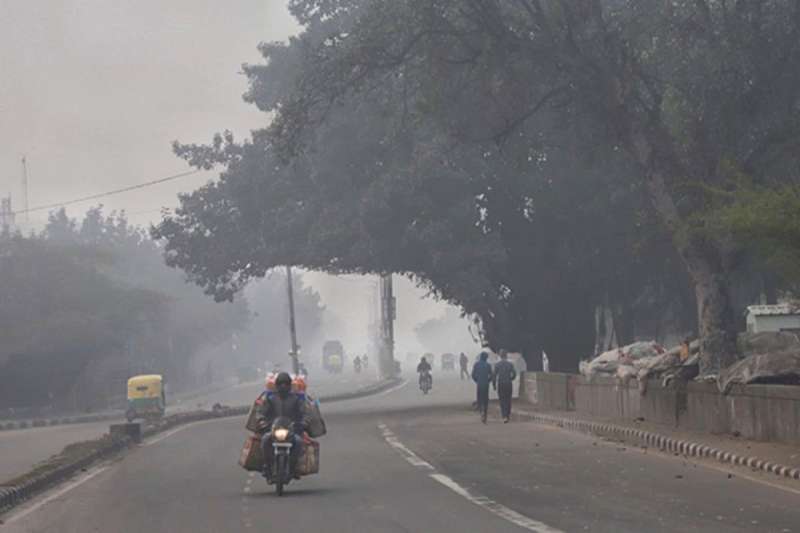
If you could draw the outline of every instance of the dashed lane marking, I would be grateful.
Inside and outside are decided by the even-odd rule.
[[[434,473],[430,477],[469,501],[485,509],[499,517],[520,527],[527,530],[539,533],[564,533],[546,524],[523,515],[513,510],[486,497],[473,494],[447,476],[442,474]]]
[[[433,471],[428,476],[460,496],[501,518],[524,529],[540,533],[563,533],[563,532],[544,523],[521,514],[487,497],[472,493],[447,476],[436,472],[436,468],[421,458],[401,442],[393,432],[381,422],[378,426],[386,442],[399,453],[409,463],[415,467]]]
[[[380,424],[379,427],[382,431],[382,435],[387,443],[401,454],[405,460],[413,466],[420,468],[425,468],[431,470],[435,470],[435,468],[429,463],[422,459],[398,440],[394,434],[384,424]]]

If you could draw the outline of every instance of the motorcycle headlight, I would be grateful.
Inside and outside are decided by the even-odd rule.
[[[284,441],[288,438],[289,434],[289,430],[284,428],[280,428],[275,430],[274,435],[276,440],[280,441]]]

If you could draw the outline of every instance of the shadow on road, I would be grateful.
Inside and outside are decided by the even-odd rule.
[[[273,486],[269,486],[265,483],[257,489],[245,494],[244,497],[252,500],[279,499],[293,498],[315,496],[322,496],[335,493],[337,497],[348,492],[348,489],[340,487],[329,487],[287,488],[283,497],[278,497]]]

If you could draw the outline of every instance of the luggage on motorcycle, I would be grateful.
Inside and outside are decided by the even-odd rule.
[[[260,471],[263,469],[264,459],[260,443],[261,441],[259,436],[251,435],[247,437],[238,461],[240,466],[249,471]]]
[[[306,421],[309,434],[313,437],[323,436],[326,432],[325,424],[320,412],[318,402],[305,393],[297,393],[305,403],[306,413]],[[271,391],[264,391],[255,400],[249,411],[245,427],[249,431],[256,433],[259,431],[258,422],[259,412]]]
[[[266,392],[262,392],[256,399],[250,409],[245,427],[247,430],[255,433],[258,432],[258,418],[261,407],[266,399]]]
[[[303,476],[315,474],[319,473],[320,449],[318,441],[310,440],[304,440],[303,449],[297,463],[297,471],[299,475]]]
[[[305,378],[300,375],[292,375],[292,386],[291,391],[297,393],[305,393],[307,387]],[[266,388],[268,392],[275,392],[275,383],[278,373],[271,373],[267,376],[266,383]]]
[[[322,417],[318,401],[309,395],[306,395],[305,408],[305,419],[306,430],[309,436],[313,438],[317,438],[325,435],[327,432],[325,423]]]

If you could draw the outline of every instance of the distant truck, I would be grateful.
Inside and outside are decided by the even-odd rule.
[[[344,367],[344,350],[341,342],[337,340],[325,341],[322,349],[323,353],[322,366],[327,372],[336,374],[341,373]]]

